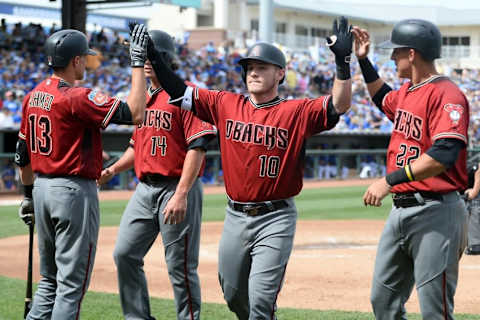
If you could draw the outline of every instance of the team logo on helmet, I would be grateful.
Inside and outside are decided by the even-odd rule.
[[[449,116],[452,121],[455,125],[457,125],[464,111],[464,109],[462,105],[456,104],[448,104],[444,105],[444,110],[449,113]]]
[[[93,90],[89,93],[88,98],[88,99],[94,103],[95,105],[100,106],[104,105],[108,100],[108,96],[100,91]]]
[[[47,59],[49,67],[50,66],[53,64],[53,57],[52,56],[48,56]]]

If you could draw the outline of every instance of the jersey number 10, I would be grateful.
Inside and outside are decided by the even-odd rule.
[[[278,175],[280,163],[280,157],[276,156],[259,155],[260,163],[260,169],[259,176],[262,177],[276,178]]]

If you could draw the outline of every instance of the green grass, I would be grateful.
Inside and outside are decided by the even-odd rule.
[[[391,207],[391,198],[385,199],[382,208],[363,207],[362,196],[367,187],[343,187],[337,188],[305,189],[296,199],[296,204],[299,211],[299,219],[385,219]],[[97,320],[122,319],[118,295],[88,291],[82,304],[82,320],[93,319]],[[0,320],[22,319],[26,281],[0,277],[0,302]],[[279,319],[298,320],[306,319],[313,320],[367,320],[374,319],[372,313],[346,312],[333,310],[327,311],[281,308],[278,312]],[[28,229],[17,216],[18,206],[0,207],[0,238],[8,237],[27,233]],[[205,195],[204,202],[203,221],[223,221],[226,203],[226,195]],[[101,226],[114,226],[118,225],[127,201],[101,201]],[[224,304],[203,303],[202,308],[202,320],[235,320],[234,316]],[[174,304],[172,300],[152,298],[151,305],[153,314],[160,320],[166,320],[175,319]],[[459,315],[455,319],[460,320],[480,320],[480,315]],[[421,320],[420,315],[410,315],[409,319]]]

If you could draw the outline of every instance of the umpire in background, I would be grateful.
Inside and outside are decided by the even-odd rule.
[[[465,254],[470,255],[480,255],[480,199],[479,195],[480,189],[480,164],[477,160],[468,164],[468,188],[465,192],[465,197],[467,208],[469,214],[468,235],[468,245],[465,251]]]
[[[79,319],[82,299],[88,288],[95,257],[99,226],[99,205],[95,179],[100,177],[102,162],[101,130],[111,123],[124,124],[140,124],[144,118],[146,82],[143,67],[146,57],[146,27],[139,24],[131,34],[130,54],[132,70],[131,91],[126,103],[91,89],[73,86],[74,81],[84,79],[86,56],[95,54],[89,49],[86,36],[81,32],[69,29],[56,32],[48,38],[45,45],[48,64],[53,70],[53,75],[40,83],[23,100],[23,113],[15,159],[20,168],[21,180],[25,187],[25,197],[20,206],[19,215],[27,224],[31,222],[35,210],[35,223],[37,230],[41,278],[27,319]]]

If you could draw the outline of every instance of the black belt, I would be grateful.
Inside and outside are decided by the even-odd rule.
[[[426,201],[442,201],[443,199],[442,194],[430,192],[423,191],[408,193],[401,193],[393,194],[392,199],[393,197],[393,203],[395,207],[405,208],[424,205]]]
[[[230,208],[236,211],[242,212],[250,216],[256,216],[261,215],[288,207],[287,201],[283,200],[279,200],[263,202],[259,202],[246,204],[235,202],[229,199],[228,204]]]
[[[178,177],[172,177],[166,176],[159,174],[149,174],[142,176],[143,177],[139,180],[142,182],[151,185],[158,185],[167,182],[179,179]]]

